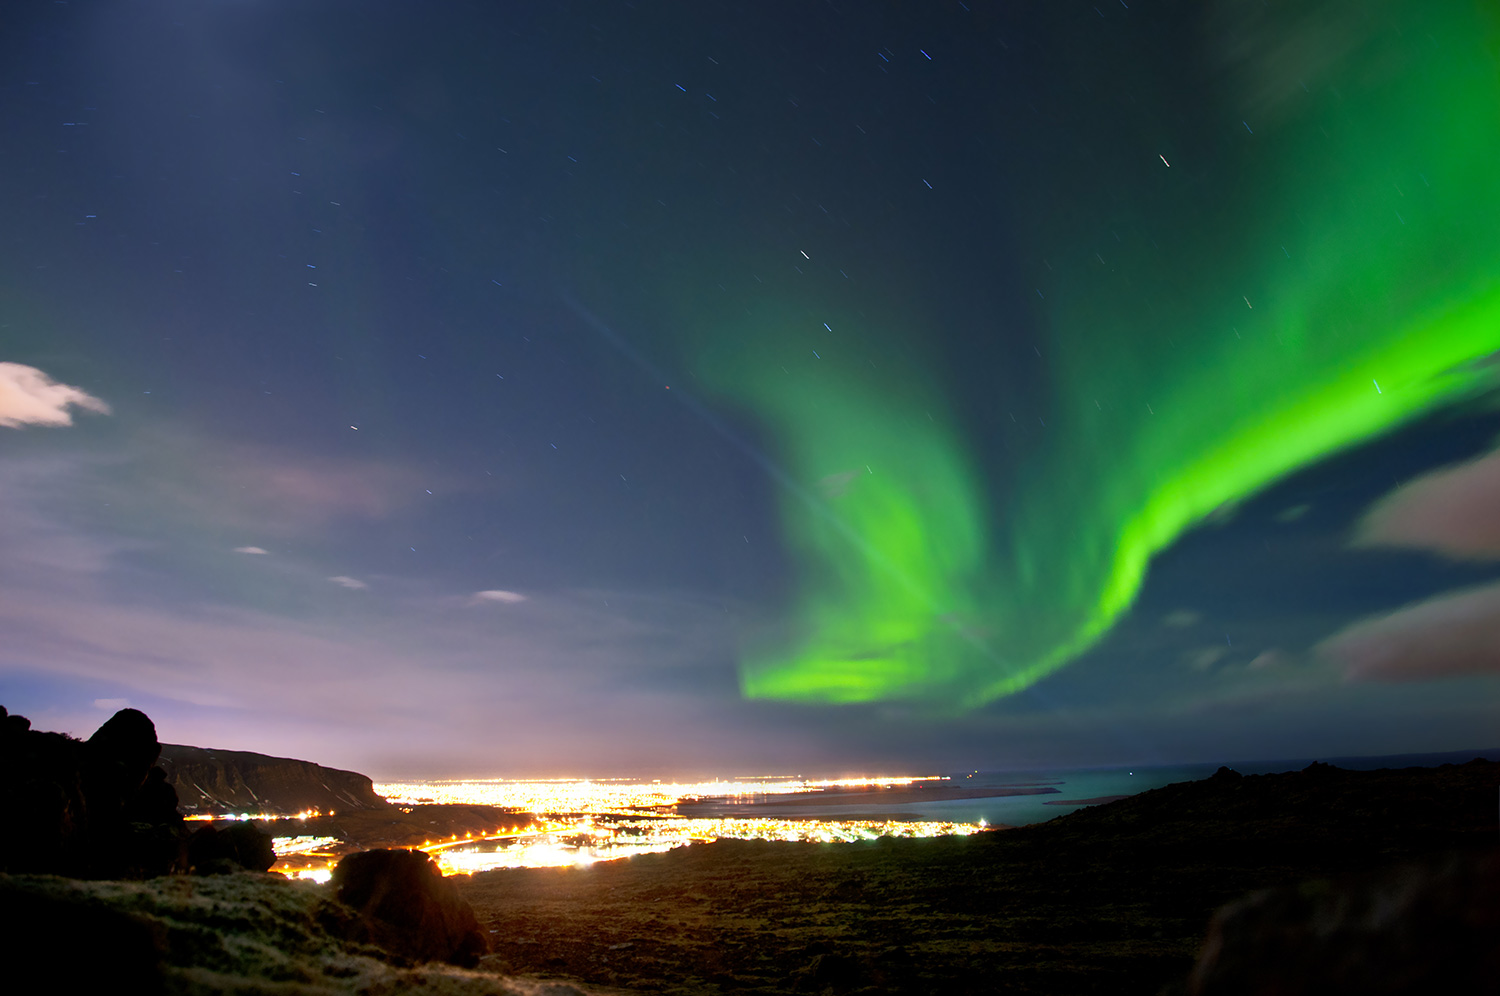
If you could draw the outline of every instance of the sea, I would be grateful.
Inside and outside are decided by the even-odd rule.
[[[1132,795],[1179,782],[1198,780],[1212,776],[1220,765],[1208,763],[1179,765],[1027,771],[950,773],[948,785],[979,790],[1053,789],[1041,794],[1018,794],[872,807],[868,802],[846,806],[795,805],[783,808],[764,804],[752,807],[756,816],[835,820],[857,815],[901,819],[1018,826],[1043,822],[1102,800]],[[1375,770],[1384,768],[1435,767],[1449,763],[1460,764],[1477,757],[1500,762],[1500,748],[1432,753],[1223,762],[1243,775],[1267,774],[1299,770],[1316,760],[1349,770]]]

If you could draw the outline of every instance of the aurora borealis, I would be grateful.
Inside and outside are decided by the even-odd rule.
[[[1012,493],[987,494],[976,483],[957,432],[934,420],[932,402],[859,369],[862,356],[775,339],[725,377],[729,391],[774,425],[801,479],[837,482],[819,502],[796,493],[782,502],[787,528],[804,570],[804,645],[750,659],[744,685],[750,695],[831,701],[931,696],[969,707],[1023,689],[1088,649],[1131,604],[1153,555],[1216,508],[1247,497],[1290,471],[1494,383],[1491,369],[1472,364],[1500,346],[1500,94],[1494,71],[1473,40],[1484,24],[1461,6],[1397,21],[1408,32],[1365,42],[1328,67],[1317,96],[1303,85],[1243,127],[1241,189],[1216,214],[1193,217],[1171,202],[1193,179],[1191,161],[1160,159],[1161,177],[1125,193],[1111,216],[1131,237],[1093,268],[1081,243],[1042,225],[1032,235],[1064,269],[1037,289],[1039,319],[1048,335],[1053,418],[1047,450],[1027,460]],[[986,509],[1003,509],[1000,536],[987,536]],[[1296,66],[1263,65],[1259,72],[1292,72]],[[815,374],[810,358],[836,371]]]
[[[587,0],[551,5],[147,1],[128,8],[24,1],[0,61],[0,701],[46,727],[83,733],[121,702],[144,707],[175,741],[310,756],[384,777],[850,771],[873,764],[1013,767],[1394,752],[1482,747],[1496,720],[1497,562],[1487,517],[1500,330],[1500,15],[1483,2],[968,3],[871,8],[770,4],[744,8]]]

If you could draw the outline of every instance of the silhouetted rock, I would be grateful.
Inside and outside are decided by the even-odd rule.
[[[222,829],[206,826],[193,833],[187,842],[187,857],[189,869],[193,874],[223,874],[246,870],[258,872],[267,871],[276,861],[272,836],[250,822],[233,823]]]
[[[1204,947],[1184,989],[1191,996],[1335,996],[1339,994],[1474,993],[1494,991],[1500,972],[1500,851],[1481,855],[1457,855],[1435,863],[1411,865],[1373,875],[1258,892],[1221,909],[1212,920]]]
[[[446,881],[428,855],[419,851],[380,849],[355,853],[343,859],[334,870],[332,880],[339,900],[358,911],[368,934],[365,939],[414,960],[443,961],[462,966],[474,966],[489,947],[470,905],[450,882]]]
[[[182,870],[181,823],[174,794],[162,773],[151,774],[160,747],[151,720],[138,710],[122,709],[84,743],[62,734],[34,731],[27,720],[1,711],[0,738],[0,871],[53,873],[84,877],[141,877]]]
[[[85,744],[85,752],[89,759],[92,778],[108,789],[110,796],[124,800],[142,786],[161,751],[154,724],[142,711],[127,707],[118,711],[97,730]]]
[[[183,811],[190,813],[257,813],[287,815],[311,811],[329,812],[389,808],[389,804],[375,792],[370,778],[360,773],[325,767],[310,762],[241,751],[218,750],[178,745],[163,745],[160,762],[179,797]]]

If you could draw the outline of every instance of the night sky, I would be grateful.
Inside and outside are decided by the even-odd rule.
[[[387,777],[909,772],[1372,754],[1491,747],[1500,741],[1500,408],[1500,14],[1485,0],[1370,2],[689,3],[307,0],[8,0],[0,26],[0,701],[38,726],[85,735],[125,703],[146,710],[166,741],[298,756]]]

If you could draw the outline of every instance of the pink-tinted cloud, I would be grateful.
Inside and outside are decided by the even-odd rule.
[[[1367,513],[1356,532],[1355,546],[1389,546],[1430,550],[1458,558],[1500,558],[1500,450],[1470,461],[1431,472],[1401,487],[1383,498]]]
[[[405,463],[342,457],[316,457],[294,449],[242,443],[209,442],[181,432],[157,429],[141,434],[136,447],[149,471],[155,501],[166,507],[174,505],[226,528],[260,537],[298,536],[341,521],[372,522],[387,520],[419,502],[452,493],[467,483]]]
[[[61,427],[72,425],[71,406],[102,414],[110,414],[109,405],[79,388],[57,382],[37,368],[12,362],[0,362],[0,427],[18,428],[29,425]]]
[[[339,516],[350,516],[370,520],[382,519],[423,492],[413,474],[405,469],[376,463],[325,460],[309,461],[288,457],[256,453],[230,471],[230,477],[248,505],[266,510],[285,509],[300,518],[322,519]]]
[[[1440,595],[1385,615],[1356,622],[1318,645],[1317,652],[1339,665],[1350,680],[1405,681],[1478,674],[1500,674],[1500,583]]]

